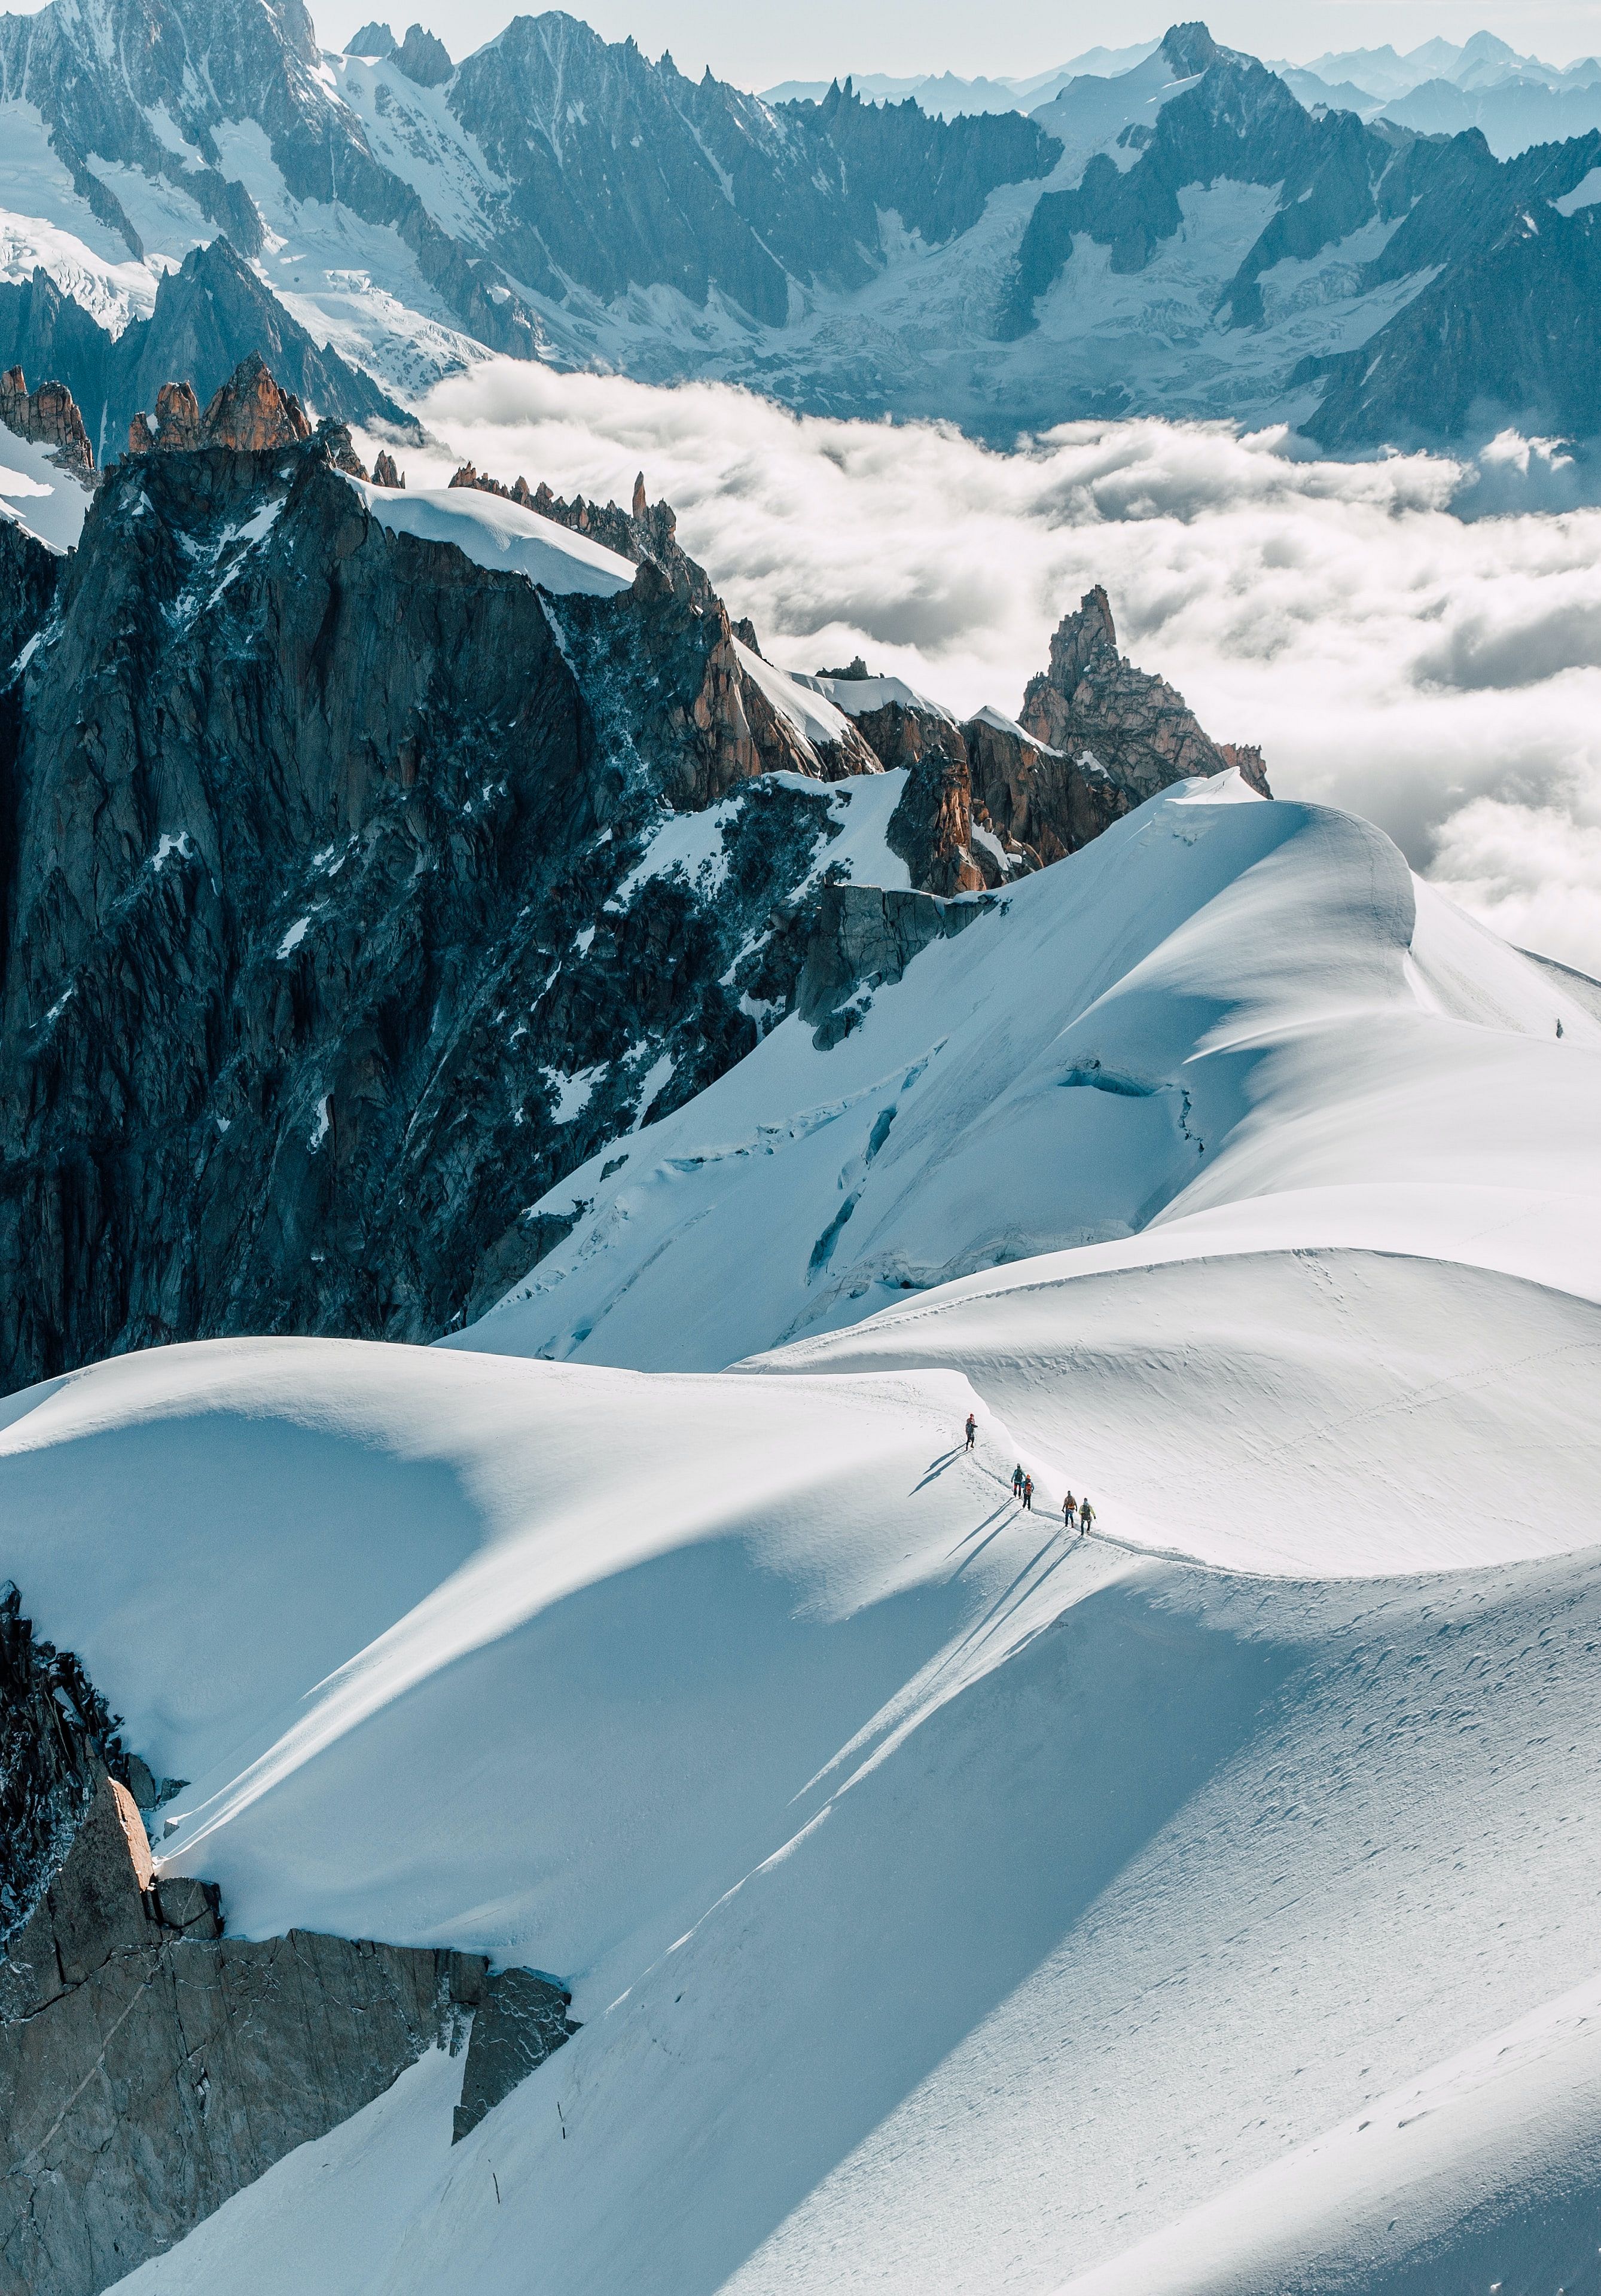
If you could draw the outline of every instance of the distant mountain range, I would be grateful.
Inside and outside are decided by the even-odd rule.
[[[0,356],[72,389],[99,459],[115,453],[156,381],[183,375],[203,398],[249,351],[260,350],[315,412],[394,430],[432,383],[490,352],[668,381],[702,377],[742,383],[809,412],[947,419],[997,441],[1067,420],[1144,414],[1293,424],[1333,451],[1482,438],[1508,424],[1586,438],[1600,429],[1593,270],[1601,127],[1498,160],[1480,129],[1438,135],[1396,118],[1398,106],[1589,102],[1584,65],[1554,76],[1491,39],[1318,58],[1323,72],[1276,71],[1186,24],[1148,51],[1093,52],[1071,70],[1011,86],[1011,106],[954,113],[833,85],[819,97],[768,101],[602,37],[568,14],[522,17],[459,64],[432,34],[368,24],[341,56],[323,52],[300,0],[53,0],[35,16],[0,18]],[[1352,108],[1305,102],[1307,79],[1356,90]]]
[[[1601,61],[1589,55],[1563,69],[1516,53],[1507,42],[1484,30],[1460,45],[1436,37],[1401,55],[1392,45],[1325,53],[1302,65],[1279,59],[1270,66],[1310,110],[1321,105],[1391,119],[1424,133],[1455,134],[1477,126],[1498,157],[1512,157],[1536,142],[1558,140],[1601,127]],[[965,78],[950,72],[905,77],[858,72],[851,76],[855,92],[872,102],[913,100],[935,117],[1014,110],[1029,113],[1057,100],[1075,79],[1119,77],[1154,54],[1161,43],[1154,40],[1119,49],[1094,48],[1052,70],[1021,78]],[[829,82],[790,80],[764,92],[769,102],[822,99]]]

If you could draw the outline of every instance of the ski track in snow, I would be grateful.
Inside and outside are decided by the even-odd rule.
[[[483,1950],[563,1976],[584,2030],[452,2149],[459,2062],[431,2055],[345,2128],[291,2155],[124,2286],[144,2296],[460,2290],[590,2296],[866,2289],[1121,2296],[1588,2285],[1601,2143],[1592,1810],[1601,1767],[1595,1120],[1601,1026],[1561,985],[1427,893],[1377,832],[1321,808],[1257,803],[1234,778],[1172,791],[916,962],[827,1054],[791,1019],[716,1086],[627,1143],[630,1170],[500,1312],[434,1349],[272,1339],[176,1347],[74,1373],[0,1404],[0,1557],[45,1632],[78,1650],[156,1769],[193,1780],[168,1813],[164,1863],[218,1880],[233,1926],[262,1936],[292,1924]],[[850,1265],[914,1261],[937,1233],[978,1263],[875,1314]],[[769,1351],[819,1287],[839,1286],[805,1338]],[[1096,1505],[1096,1536],[1063,1533],[1066,1483]],[[1013,1504],[1014,1462],[1035,1476],[1039,1512]],[[998,1205],[1017,1248],[996,1259],[987,1224]],[[708,865],[706,840],[652,862]]]

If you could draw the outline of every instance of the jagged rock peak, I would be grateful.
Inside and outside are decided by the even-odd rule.
[[[455,68],[445,45],[419,23],[411,24],[401,45],[392,52],[394,66],[418,85],[427,87],[438,86],[449,79]]]
[[[259,453],[301,442],[311,437],[311,426],[298,398],[281,390],[259,352],[251,352],[214,395],[202,416],[193,388],[185,381],[166,383],[158,392],[154,414],[136,414],[130,425],[128,452],[136,455],[151,451],[186,451],[211,446]]]
[[[1161,44],[1163,57],[1180,78],[1191,78],[1203,72],[1227,53],[1215,41],[1204,22],[1194,21],[1170,27]]]
[[[379,60],[394,54],[398,45],[388,23],[371,21],[357,31],[346,45],[344,53],[366,60]]]
[[[373,484],[393,490],[404,490],[406,484],[405,476],[398,468],[393,457],[386,450],[381,450],[375,460],[373,471]]]
[[[1205,734],[1180,694],[1163,679],[1140,670],[1119,652],[1110,601],[1098,585],[1084,595],[1077,611],[1066,614],[1052,638],[1048,669],[1030,681],[1018,718],[1026,733],[1050,748],[1110,777],[1136,803],[1179,778],[1218,774],[1236,765],[1262,796],[1271,795],[1260,750],[1248,747],[1224,749]]]
[[[56,380],[45,381],[33,393],[29,392],[22,367],[13,366],[0,376],[0,421],[18,437],[53,448],[61,463],[78,476],[88,479],[94,470],[93,450],[78,409],[68,385]]]
[[[313,438],[314,443],[334,468],[350,476],[365,480],[369,477],[365,468],[355,453],[349,428],[345,423],[324,418],[318,424]]]
[[[202,442],[249,451],[263,451],[301,441],[310,436],[310,425],[300,401],[293,394],[282,391],[259,353],[250,353],[213,397],[201,421]]]
[[[1062,693],[1071,694],[1098,650],[1105,646],[1115,657],[1117,651],[1115,626],[1107,593],[1098,584],[1084,595],[1077,611],[1065,615],[1051,640],[1049,677]]]
[[[546,481],[531,491],[521,474],[510,487],[478,469],[469,461],[461,465],[447,483],[452,488],[472,488],[499,496],[572,531],[583,533],[637,564],[654,564],[665,573],[673,587],[685,590],[705,607],[714,596],[708,576],[677,544],[677,514],[667,502],[648,503],[642,472],[636,479],[630,511],[626,512],[614,503],[595,504],[578,495],[570,502],[557,496]]]

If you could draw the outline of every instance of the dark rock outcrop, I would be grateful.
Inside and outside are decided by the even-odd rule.
[[[702,809],[753,784],[764,764],[727,613],[689,561],[677,583],[651,558],[620,595],[554,594],[382,526],[337,470],[337,432],[265,453],[222,444],[138,455],[108,472],[58,590],[53,619],[9,700],[0,791],[11,830],[0,855],[0,1245],[10,1274],[0,1307],[0,1379],[7,1387],[129,1347],[238,1330],[319,1331],[428,1339],[456,1321],[483,1268],[518,1250],[522,1211],[603,1140],[702,1088],[786,1011],[797,969],[786,904],[833,830],[825,790],[776,784],[727,822],[715,868],[634,870],[670,808]]]
[[[0,421],[18,437],[52,448],[58,463],[88,483],[94,476],[94,455],[79,410],[67,384],[49,380],[29,393],[22,367],[14,365],[0,375]]]
[[[0,690],[13,673],[21,649],[41,631],[53,604],[63,558],[11,516],[0,516]],[[0,849],[4,845],[9,826],[4,806],[4,783],[0,781]],[[6,705],[0,698],[0,714]]]
[[[800,1017],[814,1027],[814,1045],[824,1050],[842,1039],[861,1019],[874,988],[899,981],[915,955],[934,941],[961,933],[992,905],[985,899],[946,900],[927,893],[831,882],[822,889],[813,914],[795,1000]]]
[[[31,1622],[21,1615],[18,1589],[8,1582],[0,1592],[0,1944],[18,1930],[40,1899],[81,1825],[101,1780],[109,1774],[131,1789],[135,1779],[118,1734],[119,1725],[76,1657],[34,1636]],[[138,1775],[148,1784],[150,1775],[141,1762]]]
[[[474,2013],[461,2100],[454,2113],[453,2142],[460,2142],[499,2103],[579,2030],[568,2015],[571,1996],[547,1979],[526,1969],[510,1969],[484,1978]]]
[[[1104,777],[1105,796],[1091,801],[1091,814],[1105,809],[1097,827],[1178,779],[1218,774],[1236,764],[1263,796],[1269,794],[1259,750],[1234,749],[1227,753],[1204,733],[1179,694],[1162,679],[1137,669],[1119,653],[1109,600],[1097,585],[1061,623],[1052,640],[1048,669],[1030,681],[1019,722],[1043,747],[1030,783],[1018,791],[1018,809],[1030,818],[1038,811],[1039,832],[1070,851],[1076,796],[1071,777]],[[1047,748],[1057,755],[1047,770],[1043,753]]]
[[[379,2095],[430,2047],[468,2048],[458,2136],[571,2036],[568,1994],[550,1980],[520,1969],[493,1976],[481,1956],[356,1941],[304,1931],[256,1942],[226,1937],[218,1890],[202,1882],[156,1874],[142,1818],[128,1789],[103,1772],[62,1859],[0,1959],[0,2110],[5,2141],[0,2179],[0,2296],[93,2296],[168,2247],[297,2145],[324,2136]]]

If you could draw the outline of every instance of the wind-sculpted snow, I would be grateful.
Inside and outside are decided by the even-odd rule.
[[[352,2123],[286,2160],[127,2284],[144,2296],[288,2296],[338,2270],[387,2296],[522,2296],[530,2267],[561,2296],[1048,2291],[1422,2292],[1440,2254],[1473,2286],[1532,2256],[1571,2287],[1593,2243],[1597,2086],[1584,1977],[1599,1872],[1588,1811],[1601,1779],[1601,1445],[1592,1408],[1601,1351],[1596,1160],[1601,1025],[1576,994],[1418,887],[1388,840],[1349,816],[1254,798],[1237,779],[1179,785],[921,953],[826,1052],[796,1016],[676,1115],[617,1143],[572,1234],[462,1348],[244,1340],[152,1350],[44,1383],[0,1408],[0,1556],[45,1634],[78,1652],[152,1771],[193,1781],[167,1808],[160,1869],[214,1878],[246,1935],[300,1926],[489,1953],[571,1984],[582,2030],[452,2149],[453,2066],[430,2056]],[[483,1352],[557,1336],[570,1357],[630,1354],[656,1371]],[[696,1371],[795,1328],[813,1335],[734,1369]],[[1092,1537],[1063,1528],[1067,1488],[1094,1504]],[[846,814],[889,774],[830,793]],[[710,845],[656,857],[707,873]]]
[[[1017,1318],[1003,1409],[984,1401],[996,1366],[822,1375],[669,1377],[328,1341],[219,1342],[115,1362],[12,1398],[0,1440],[0,1562],[84,1655],[146,1757],[195,1780],[171,1807],[163,1870],[204,1869],[247,1934],[293,1923],[522,1956],[572,1982],[583,2032],[451,2151],[456,2068],[429,2058],[349,2128],[292,2156],[129,2286],[287,2296],[349,2258],[351,2286],[512,2296],[539,2269],[562,2292],[1054,2289],[1134,2251],[1118,2288],[1191,2284],[1141,2276],[1140,2244],[1210,2208],[1235,2290],[1282,2296],[1306,2247],[1351,2290],[1392,2286],[1363,2268],[1466,2227],[1474,2273],[1498,2270],[1495,2215],[1585,2155],[1593,2082],[1568,1994],[1589,1946],[1601,1580],[1571,1439],[1593,1384],[1597,1310],[1488,1276],[1430,1299],[1377,1268],[1234,1259],[1184,1267],[1195,1288],[1170,1308],[1126,1278],[1124,1345],[1093,1361],[1058,1321],[1045,1382],[1029,1312]],[[1278,1530],[1299,1542],[1301,1575],[1253,1577],[1121,1552],[1128,1526],[1183,1555],[1260,1505],[1277,1454]],[[1404,1444],[1377,1423],[1408,1343],[1457,1406],[1404,1396]],[[1521,1424],[1517,1479],[1536,1536],[1474,1472]],[[1060,1528],[1061,1466],[1094,1496],[1104,1536],[1080,1542]],[[1467,2097],[1433,2133],[1421,2178],[1410,2096],[1424,2109]],[[1015,1508],[1007,1479],[1019,1453],[1037,1475],[1039,1513]],[[1554,2269],[1581,2254],[1561,2220],[1542,2228]]]
[[[585,1208],[569,1234],[461,1344],[657,1368],[715,1365],[860,1319],[907,1293],[1079,1245],[1072,1268],[1268,1248],[1414,1250],[1601,1298],[1601,1208],[1592,1144],[1601,1115],[1601,1027],[1556,976],[1508,950],[1413,880],[1395,848],[1366,824],[1321,808],[1255,800],[1234,775],[1182,784],[1119,823],[1081,853],[1008,890],[1002,908],[921,957],[903,981],[860,996],[857,1027],[826,1050],[794,1014],[707,1093],[628,1142],[620,1170],[610,1143],[541,1204],[549,1215]]]
[[[630,586],[637,569],[614,552],[513,503],[469,488],[396,491],[352,478],[348,480],[378,523],[392,533],[411,535],[425,541],[455,545],[474,563],[490,570],[519,573],[552,594],[583,594],[609,597]]]

